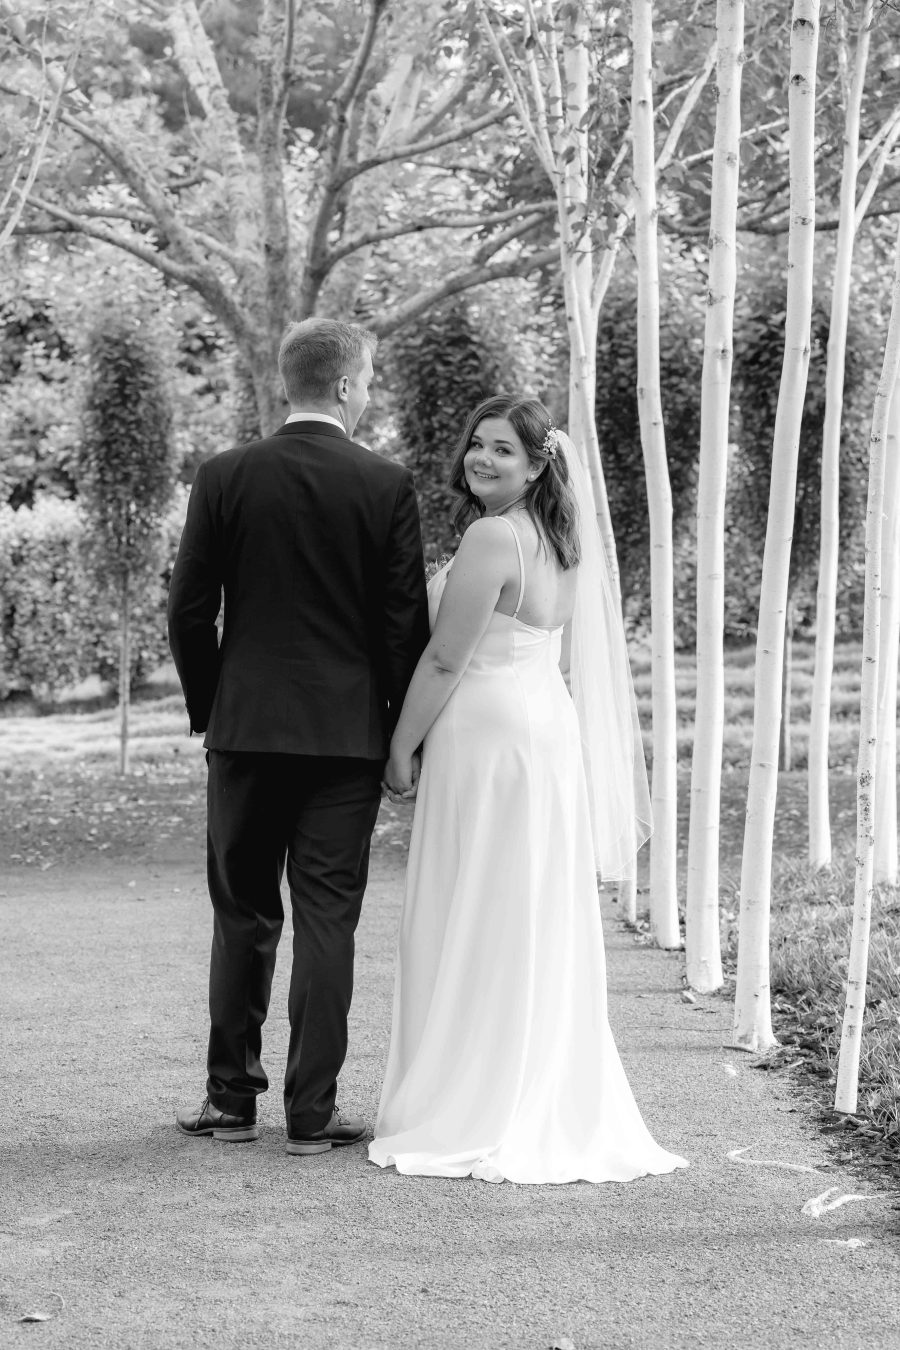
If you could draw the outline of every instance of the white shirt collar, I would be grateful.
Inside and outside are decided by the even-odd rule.
[[[330,415],[316,412],[305,412],[302,411],[289,414],[285,421],[286,424],[298,421],[315,421],[333,424],[346,434],[343,424],[336,418]]]

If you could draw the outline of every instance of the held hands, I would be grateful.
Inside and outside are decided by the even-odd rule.
[[[410,755],[398,754],[394,748],[385,767],[381,789],[392,803],[399,804],[415,801],[421,769],[421,754],[417,751]]]

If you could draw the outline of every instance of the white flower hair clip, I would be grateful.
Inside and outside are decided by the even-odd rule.
[[[555,459],[559,446],[559,436],[558,431],[551,422],[548,431],[542,443],[542,449],[550,458]]]

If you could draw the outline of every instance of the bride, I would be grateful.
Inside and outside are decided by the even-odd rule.
[[[462,498],[455,520],[463,535],[457,554],[429,583],[432,636],[413,677],[391,745],[384,783],[392,798],[417,793],[400,935],[389,1058],[369,1159],[404,1173],[540,1183],[623,1181],[688,1165],[656,1144],[640,1118],[607,1021],[605,959],[595,871],[620,876],[649,832],[649,799],[623,634],[594,515],[589,479],[569,438],[555,429],[541,402],[497,396],[480,403],[467,422],[451,470],[451,484]],[[420,778],[416,751],[424,742]]]

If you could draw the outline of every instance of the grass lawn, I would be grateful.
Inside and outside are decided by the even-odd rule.
[[[188,848],[193,859],[204,828],[205,767],[200,738],[188,738],[183,702],[172,672],[162,672],[137,698],[130,713],[132,774],[123,781],[116,772],[117,718],[109,699],[95,693],[46,711],[22,704],[7,705],[0,718],[0,857],[12,867],[52,868],[103,857],[139,860],[147,840],[165,840],[175,856]],[[809,644],[795,645],[793,725],[794,769],[779,778],[772,899],[772,986],[777,1030],[784,1048],[767,1061],[774,1067],[794,1063],[820,1085],[823,1110],[830,1105],[840,1034],[854,882],[856,721],[859,685],[860,649],[848,643],[838,646],[834,674],[831,797],[835,863],[831,874],[811,876],[806,863],[806,751],[813,654]],[[880,1161],[894,1165],[900,1158],[900,895],[885,889],[876,898],[858,1116],[845,1123]],[[729,652],[726,674],[727,701],[722,795],[721,864],[722,935],[730,988],[736,955],[739,884],[748,765],[752,738],[753,648]],[[682,654],[677,661],[679,704],[679,855],[686,863],[691,739],[695,702],[693,658]],[[376,847],[404,850],[408,841],[411,812],[383,804],[376,831]],[[635,686],[646,739],[650,722],[650,661],[639,654],[635,662]]]

